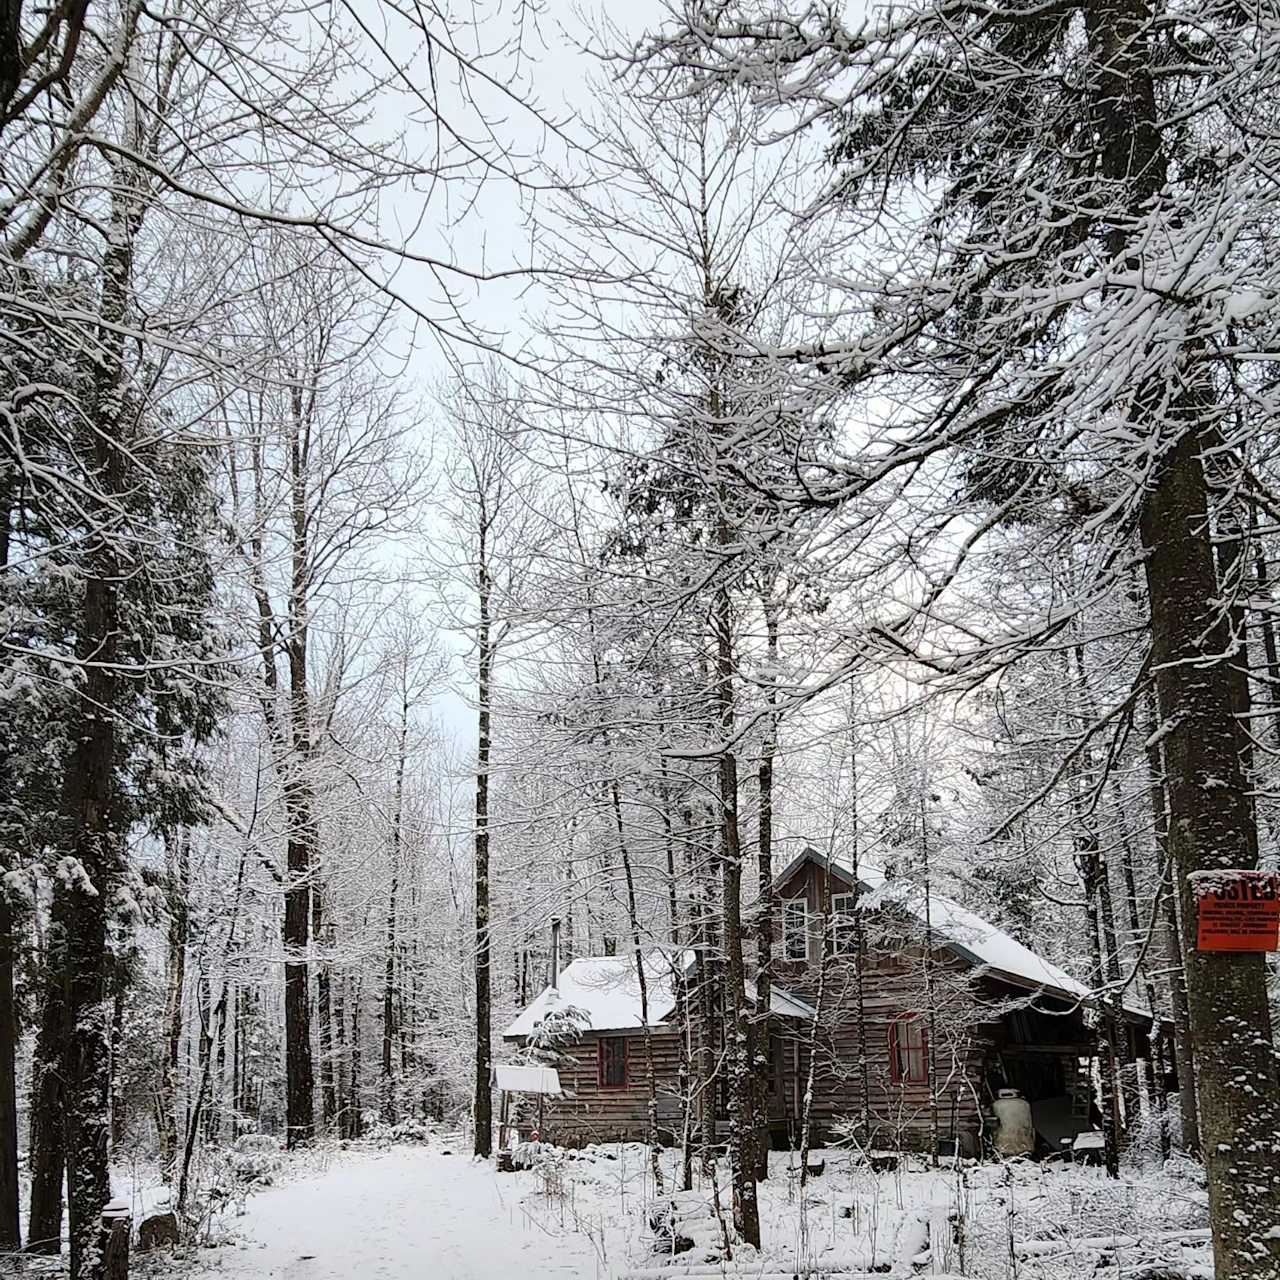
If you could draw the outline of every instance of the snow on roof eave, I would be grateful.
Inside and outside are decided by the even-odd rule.
[[[792,1019],[811,1020],[817,1016],[816,1009],[810,1004],[786,989],[773,986],[770,992],[770,1014],[774,1017]],[[535,999],[509,1026],[502,1034],[502,1040],[517,1041],[527,1039],[541,1018],[535,1019],[528,1030],[515,1030],[526,1014],[538,1004]],[[662,1032],[675,1030],[669,1020],[674,1010],[672,1006],[663,1008],[662,1012],[651,1017],[648,1024],[649,1029]],[[635,1032],[645,1030],[643,1025],[616,1027],[590,1025],[583,1028],[584,1034]]]
[[[813,1020],[818,1016],[816,1008],[787,989],[771,985],[770,992],[770,1014],[779,1017]]]
[[[658,968],[649,976],[649,1016],[647,1021],[641,1019],[638,984],[633,984],[633,964],[629,957],[580,957],[564,967],[557,988],[545,987],[501,1033],[504,1041],[522,1041],[532,1036],[541,1022],[558,1003],[580,1009],[589,1017],[584,1033],[620,1033],[642,1031],[646,1026],[657,1031],[673,1030],[669,1020],[676,1006],[669,975]],[[812,1006],[787,989],[775,984],[771,990],[770,1013],[777,1017],[810,1019],[816,1016]],[[747,983],[749,999],[755,1000],[754,985]]]
[[[557,1069],[548,1066],[511,1063],[495,1063],[492,1070],[495,1084],[499,1090],[549,1096],[560,1096],[563,1092]]]

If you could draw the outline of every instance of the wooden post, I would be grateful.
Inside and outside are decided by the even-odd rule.
[[[503,1090],[500,1095],[499,1128],[498,1144],[500,1150],[505,1149],[507,1145],[509,1110],[509,1095],[507,1091]]]
[[[104,1208],[102,1214],[100,1245],[103,1261],[102,1275],[104,1280],[128,1280],[130,1240],[132,1225],[130,1206],[122,1199],[113,1199]]]

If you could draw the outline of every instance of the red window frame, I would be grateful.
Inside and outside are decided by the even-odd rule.
[[[928,1031],[920,1015],[909,1014],[893,1019],[888,1028],[890,1071],[891,1081],[896,1084],[929,1083],[929,1052]],[[904,1043],[900,1029],[906,1025],[918,1030],[918,1044]],[[902,1059],[906,1057],[906,1071],[904,1075]]]
[[[628,1087],[629,1068],[628,1043],[626,1036],[600,1037],[597,1043],[597,1085],[602,1090],[624,1089]],[[613,1053],[621,1053],[621,1080],[610,1083],[606,1081],[606,1067],[609,1055],[608,1046],[614,1046]]]

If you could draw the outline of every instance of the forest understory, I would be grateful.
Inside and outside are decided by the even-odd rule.
[[[529,1169],[504,1174],[467,1156],[467,1135],[432,1129],[425,1139],[408,1145],[381,1140],[311,1151],[283,1161],[270,1182],[209,1218],[203,1243],[136,1259],[137,1275],[202,1280],[417,1280],[425,1274],[468,1280],[519,1274],[530,1279],[643,1280],[687,1276],[782,1276],[830,1280],[857,1276],[963,1276],[987,1280],[1111,1280],[1139,1276],[1212,1277],[1207,1194],[1194,1165],[1127,1164],[1118,1184],[1098,1168],[1024,1161],[932,1169],[920,1158],[879,1175],[848,1151],[817,1149],[810,1155],[825,1171],[808,1185],[800,1210],[796,1153],[774,1152],[761,1191],[762,1247],[725,1260],[718,1230],[704,1236],[704,1245],[672,1255],[669,1239],[654,1231],[655,1194],[648,1155],[642,1144],[604,1144],[573,1152],[544,1151]],[[120,1185],[140,1216],[166,1205],[172,1192],[145,1170],[121,1171]],[[715,1222],[714,1195],[708,1182],[681,1198],[684,1223]],[[666,1175],[676,1174],[674,1153],[667,1153]]]

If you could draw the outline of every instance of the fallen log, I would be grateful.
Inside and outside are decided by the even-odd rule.
[[[1192,1244],[1211,1241],[1211,1233],[1208,1228],[1169,1231],[1159,1231],[1137,1234],[1118,1234],[1103,1236],[1015,1242],[1013,1246],[1014,1256],[1020,1258],[1039,1257],[1078,1252],[1096,1252],[1138,1248],[1167,1244]]]
[[[706,1266],[647,1268],[620,1273],[619,1280],[687,1280],[693,1278],[728,1280],[741,1277],[745,1280],[796,1280],[797,1275],[803,1275],[809,1280],[884,1280],[884,1272],[828,1270],[821,1266],[809,1265],[801,1269],[792,1268],[782,1271],[760,1271],[758,1258],[741,1270],[729,1263]],[[956,1276],[936,1275],[928,1280],[962,1280]]]

